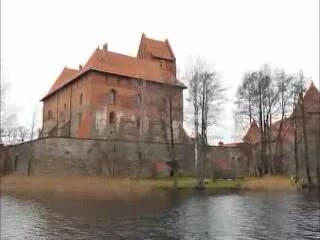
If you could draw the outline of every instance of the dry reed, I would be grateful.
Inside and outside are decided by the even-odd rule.
[[[2,193],[27,194],[42,193],[61,194],[67,197],[75,197],[81,195],[81,197],[98,198],[102,198],[110,200],[131,199],[147,197],[154,193],[154,189],[150,183],[142,181],[137,181],[124,178],[93,177],[72,177],[36,176],[28,177],[24,176],[8,175],[0,178],[1,182],[0,189]]]
[[[296,186],[293,181],[288,178],[289,177],[275,176],[265,176],[261,178],[245,178],[241,186],[241,189],[253,191],[257,190],[278,191],[292,191],[296,190]]]

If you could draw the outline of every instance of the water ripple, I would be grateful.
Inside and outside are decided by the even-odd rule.
[[[292,193],[255,193],[240,195],[236,194],[216,196],[197,195],[182,199],[171,196],[165,199],[143,202],[122,202],[59,200],[54,200],[49,198],[39,199],[25,199],[8,196],[1,196],[0,200],[1,212],[1,239],[10,240],[30,239],[35,240],[73,239],[77,240],[92,239],[156,239],[173,240],[184,239],[188,240],[199,239],[203,240],[210,239],[225,240],[232,239],[241,239],[246,240],[261,239],[320,239],[319,223],[320,219],[320,205],[319,196],[310,194]]]

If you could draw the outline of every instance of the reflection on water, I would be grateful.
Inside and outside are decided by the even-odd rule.
[[[286,193],[253,193],[249,194],[235,194],[211,196],[200,194],[187,197],[182,197],[170,194],[165,198],[134,202],[122,202],[95,200],[88,201],[61,199],[35,196],[33,200],[8,196],[1,196],[1,239],[7,240],[26,239],[41,239],[46,240],[57,239],[61,240],[66,239],[157,239],[262,239],[320,239],[319,223],[320,219],[320,203],[318,194]]]

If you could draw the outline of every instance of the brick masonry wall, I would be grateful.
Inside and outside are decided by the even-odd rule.
[[[45,138],[17,145],[11,146],[10,149],[9,167],[11,171],[23,175],[64,175],[79,175],[102,176],[135,176],[137,172],[137,143],[128,141],[119,141],[88,139],[82,139],[55,137],[50,138]],[[239,148],[215,147],[211,147],[210,150],[207,172],[207,176],[212,176],[212,169],[220,167],[215,165],[215,160],[231,162],[224,171],[228,172],[228,177],[244,175],[244,163],[246,158]],[[166,144],[151,142],[143,144],[144,159],[141,165],[141,174],[144,176],[150,176],[165,171],[165,174],[169,174],[169,169],[164,167],[169,159]],[[184,175],[194,175],[194,148],[192,144],[176,144],[176,155],[179,162],[179,172]],[[162,166],[164,169],[154,169],[156,166]]]
[[[183,89],[179,87],[173,87],[168,85],[147,81],[144,88],[139,87],[140,80],[109,74],[92,71],[83,75],[77,80],[66,86],[45,100],[43,106],[43,131],[42,136],[46,137],[51,129],[55,130],[51,132],[50,136],[69,136],[79,138],[99,138],[112,139],[113,137],[109,134],[112,130],[109,122],[111,113],[114,114],[116,129],[118,133],[120,121],[125,120],[125,126],[132,126],[136,127],[137,122],[137,118],[141,118],[142,112],[147,116],[143,116],[148,119],[148,126],[159,125],[160,117],[160,113],[165,109],[168,104],[165,100],[170,96],[172,97],[174,114],[172,118],[182,126],[183,116]],[[138,102],[138,95],[144,94],[144,110]],[[115,91],[116,103],[110,103],[110,92]],[[151,135],[156,138],[160,135],[159,134]],[[80,103],[80,96],[82,96],[82,103]],[[49,119],[49,110],[52,116]]]

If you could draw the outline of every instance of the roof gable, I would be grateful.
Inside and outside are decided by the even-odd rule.
[[[151,61],[147,59],[142,59],[129,56],[109,51],[102,50],[97,48],[85,65],[83,70],[92,69],[104,72],[130,77],[138,79],[148,80],[156,82],[169,84],[177,86],[185,87],[185,85],[180,82],[171,74],[165,73],[162,71],[158,62]]]
[[[259,128],[256,122],[257,121],[253,121],[250,126],[250,127],[247,132],[245,136],[243,137],[243,141],[245,142],[252,143],[256,143],[260,141],[261,137],[260,138],[260,133]]]
[[[315,86],[313,82],[312,81],[309,88],[306,92],[304,97],[304,101],[305,111],[310,113],[315,112],[320,112],[320,93],[316,87]]]
[[[68,82],[72,77],[76,76],[79,71],[77,69],[73,69],[65,67],[60,74],[50,89],[46,96],[47,96],[51,94],[62,87],[63,86],[68,83]]]
[[[151,56],[155,58],[159,58],[174,61],[175,57],[170,44],[168,40],[162,41],[156,40],[149,38],[146,37],[144,33],[143,32],[140,43],[137,57],[142,58],[147,58],[146,54],[147,55],[150,54]]]
[[[290,117],[273,123],[271,127],[271,140],[275,140],[279,137],[286,140],[293,139],[294,130],[291,122],[294,115],[294,111],[290,116]],[[311,113],[320,112],[320,93],[319,91],[312,82],[310,85],[303,98],[305,109],[306,112]],[[261,141],[261,136],[257,122],[253,121],[245,136],[243,138],[243,142],[256,143]],[[301,104],[302,100],[300,98],[299,103]],[[280,127],[281,125],[281,131],[279,134]]]
[[[162,71],[159,62],[143,58],[139,58],[117,53],[110,51],[97,48],[90,57],[84,67],[79,70],[66,68],[62,72],[49,91],[41,100],[43,101],[46,98],[69,83],[75,80],[80,76],[85,73],[92,70],[128,77],[137,79],[141,79],[179,87],[186,88],[184,84],[177,80],[173,73],[166,71]],[[142,36],[145,42],[141,41],[140,48],[144,44],[153,51],[152,54],[160,58],[174,59],[174,56],[168,41],[163,42],[146,38]]]

